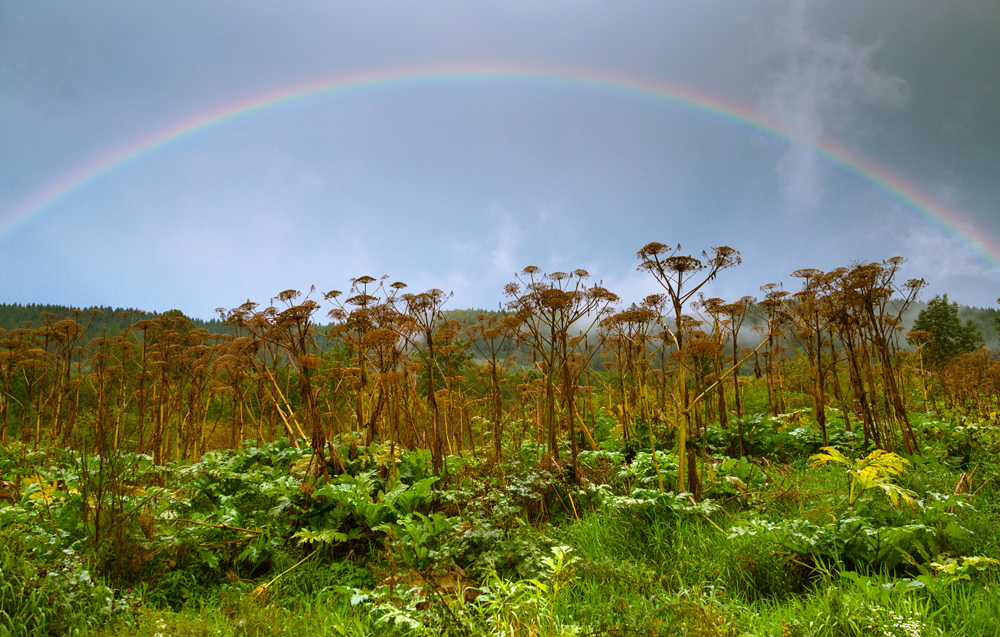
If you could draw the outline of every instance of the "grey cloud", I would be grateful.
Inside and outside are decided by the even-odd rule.
[[[494,228],[496,242],[490,253],[490,258],[492,270],[492,274],[507,276],[516,271],[515,255],[518,251],[523,238],[523,234],[516,219],[509,211],[498,205],[493,205],[489,212],[489,219]]]
[[[808,24],[805,3],[795,2],[787,15],[779,19],[774,29],[776,53],[780,57],[781,69],[770,76],[759,91],[760,109],[808,145],[826,135],[842,132],[851,124],[861,107],[871,105],[899,109],[906,101],[907,85],[904,80],[872,68],[871,57],[878,48],[878,44],[858,45],[846,38],[830,39],[817,32]],[[775,168],[787,203],[793,211],[814,209],[822,199],[822,171],[816,155],[808,146],[796,145],[788,149]]]

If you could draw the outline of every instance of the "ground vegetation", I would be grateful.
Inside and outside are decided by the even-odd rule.
[[[740,260],[732,248],[712,248],[697,258],[658,243],[639,250],[639,266],[662,284],[663,292],[627,304],[583,270],[547,273],[526,267],[506,289],[507,307],[459,319],[448,315],[443,290],[410,293],[404,283],[365,275],[351,280],[348,293],[285,290],[263,305],[252,302],[219,313],[225,331],[213,332],[176,313],[143,317],[91,331],[100,311],[72,312],[0,331],[0,635],[775,635],[996,635],[1000,613],[1000,567],[999,362],[986,348],[955,355],[940,363],[929,358],[930,331],[905,329],[903,319],[924,281],[901,279],[902,259],[796,272],[802,288],[790,293],[774,283],[732,302],[694,295]],[[742,346],[737,336],[748,326],[757,338]]]

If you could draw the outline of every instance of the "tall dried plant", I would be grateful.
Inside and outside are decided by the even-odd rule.
[[[702,261],[690,255],[680,254],[681,245],[672,248],[662,243],[652,242],[640,249],[636,255],[640,263],[637,269],[649,273],[665,290],[672,306],[674,317],[674,330],[664,323],[665,328],[672,334],[680,362],[678,368],[679,410],[682,422],[677,424],[679,464],[678,490],[688,488],[692,492],[697,492],[697,475],[694,455],[687,455],[687,441],[692,425],[688,404],[688,390],[684,370],[684,337],[682,327],[683,307],[710,281],[722,271],[739,265],[741,261],[739,252],[727,246],[714,247],[708,252],[702,251]]]
[[[490,420],[492,425],[493,455],[495,463],[501,459],[504,420],[502,394],[502,385],[517,357],[512,353],[512,346],[516,340],[520,325],[520,320],[517,316],[494,313],[476,316],[478,323],[468,328],[469,338],[473,348],[478,352],[485,362],[486,373],[489,379],[489,388]]]
[[[561,392],[562,407],[565,411],[564,423],[570,438],[574,480],[579,481],[575,394],[579,378],[593,354],[584,354],[587,334],[604,316],[611,312],[619,297],[599,284],[587,287],[584,281],[590,276],[586,270],[578,269],[571,273],[559,272],[543,275],[536,266],[528,266],[505,289],[505,294],[512,298],[507,307],[515,312],[520,322],[522,341],[529,344],[545,380],[545,403],[542,426],[547,433],[548,453],[555,458],[559,457],[558,441],[559,425],[556,415],[557,390]]]

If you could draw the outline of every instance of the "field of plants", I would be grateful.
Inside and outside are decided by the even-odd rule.
[[[215,335],[173,312],[90,333],[94,313],[78,311],[0,333],[0,635],[172,636],[177,635],[507,635],[887,636],[1000,635],[1000,405],[1000,361],[988,350],[943,349],[962,329],[947,322],[948,303],[910,332],[900,319],[924,281],[898,281],[902,259],[797,273],[799,291],[765,284],[760,295],[729,302],[700,293],[715,276],[739,263],[739,253],[724,246],[695,257],[655,242],[638,251],[639,264],[664,290],[629,306],[582,271],[545,273],[529,266],[505,289],[505,308],[460,322],[440,290],[411,294],[404,284],[360,276],[345,293],[282,292],[264,308],[252,303],[219,312],[227,330]]]

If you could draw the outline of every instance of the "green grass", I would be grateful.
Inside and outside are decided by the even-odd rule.
[[[43,499],[25,492],[19,504],[0,509],[0,635],[94,635],[105,637],[308,635],[613,635],[665,635],[794,637],[1000,635],[1000,566],[988,561],[946,572],[932,562],[962,564],[961,556],[1000,557],[1000,467],[994,466],[998,437],[985,428],[967,462],[956,461],[949,446],[968,432],[938,434],[894,484],[918,494],[921,509],[895,508],[878,487],[866,490],[853,506],[846,503],[848,480],[845,465],[813,467],[802,452],[745,466],[705,473],[706,486],[718,499],[695,503],[685,495],[657,495],[645,464],[606,466],[600,471],[612,485],[578,491],[558,473],[523,464],[457,480],[433,502],[418,488],[420,456],[405,458],[410,476],[396,483],[380,474],[374,460],[356,460],[358,477],[311,496],[300,489],[301,478],[286,479],[297,454],[281,445],[255,447],[166,473],[167,489],[136,495],[127,546],[137,557],[133,570],[103,581],[76,516],[84,502],[74,492],[73,464],[31,468],[60,478]],[[892,559],[869,563],[845,553],[858,538],[836,536],[843,532],[884,533]],[[794,537],[800,527],[834,534],[824,539]],[[765,431],[771,445],[797,433]],[[844,454],[855,460],[867,452],[846,444]],[[891,535],[893,528],[919,526],[912,534]],[[961,482],[970,494],[948,500]],[[738,470],[747,482],[725,481]],[[474,591],[454,596],[460,582]],[[17,458],[3,458],[16,472]]]
[[[68,635],[84,635],[112,615],[115,592],[94,579],[87,568],[82,556],[69,550],[57,550],[53,547],[34,546],[22,536],[23,529],[13,525],[0,529],[0,635]]]

